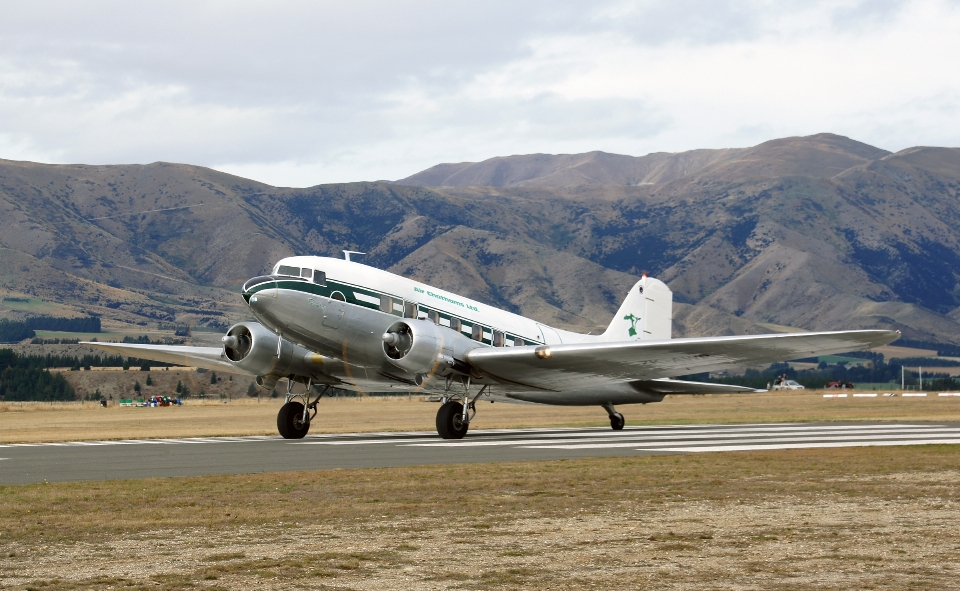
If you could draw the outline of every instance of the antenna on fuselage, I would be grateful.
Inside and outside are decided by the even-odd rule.
[[[364,255],[367,253],[356,251],[343,250],[345,260],[347,261],[351,261],[351,255]]]

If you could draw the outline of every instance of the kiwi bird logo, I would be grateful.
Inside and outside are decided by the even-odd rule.
[[[636,324],[642,319],[632,314],[629,314],[623,317],[624,320],[631,320],[631,326],[628,330],[628,334],[631,338],[637,335]]]

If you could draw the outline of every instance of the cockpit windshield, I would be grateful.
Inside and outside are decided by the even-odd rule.
[[[325,286],[326,284],[326,276],[325,272],[306,267],[296,267],[284,265],[278,265],[273,273],[274,276],[298,277]]]

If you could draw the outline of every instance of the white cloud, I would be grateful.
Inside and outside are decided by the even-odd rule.
[[[751,145],[776,137],[831,131],[894,150],[916,145],[960,145],[960,34],[960,5],[946,0],[809,2],[666,0],[662,1],[589,3],[534,2],[186,3],[59,3],[6,5],[0,24],[0,157],[55,162],[116,163],[164,160],[201,164],[278,185],[303,186],[319,183],[404,177],[439,162],[476,160],[504,154],[601,150],[628,154]]]

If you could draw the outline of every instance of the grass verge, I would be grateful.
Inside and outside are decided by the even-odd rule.
[[[876,589],[951,588],[958,575],[954,560],[960,537],[952,526],[959,518],[960,446],[923,446],[914,447],[826,449],[406,468],[33,485],[0,488],[0,585],[16,588],[55,589],[134,588],[417,588],[466,589],[563,588],[790,589],[855,588]]]

